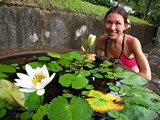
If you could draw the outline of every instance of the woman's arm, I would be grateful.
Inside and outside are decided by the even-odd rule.
[[[107,39],[105,35],[99,35],[101,36],[97,37],[95,44],[95,48],[94,53],[97,55],[101,55],[102,50],[106,51],[103,49],[105,49],[105,45],[106,39]]]
[[[142,48],[139,40],[135,38],[135,39],[132,40],[131,45],[132,46],[131,49],[132,53],[133,53],[137,63],[137,65],[139,69],[139,74],[148,80],[151,80],[151,72],[149,64],[147,59],[142,50]]]

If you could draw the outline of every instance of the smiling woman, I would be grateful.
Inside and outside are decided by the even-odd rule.
[[[127,13],[123,7],[116,6],[107,11],[107,12],[104,18],[104,22],[105,34],[102,35],[97,38],[96,43],[95,52],[98,56],[102,56],[102,55],[107,59],[117,59],[121,61],[123,65],[131,69],[142,76],[148,80],[151,80],[151,72],[150,67],[148,61],[143,52],[142,49],[140,42],[138,39],[130,35],[124,33],[124,31],[128,29],[130,26],[130,21],[129,21]]]

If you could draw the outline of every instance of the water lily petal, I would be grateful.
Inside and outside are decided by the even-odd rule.
[[[46,76],[48,79],[49,77],[49,73],[47,68],[46,65],[43,65],[43,67],[41,69],[42,74]]]
[[[30,89],[20,88],[19,90],[23,92],[33,92],[37,90],[35,89]]]
[[[29,76],[22,73],[17,73],[17,76],[25,83],[29,85],[32,85],[32,81],[30,77]]]
[[[41,90],[37,90],[37,95],[41,96],[45,93],[45,89],[39,89]]]
[[[16,82],[15,85],[26,88],[33,88],[33,85],[28,84],[28,83],[23,81],[20,79],[15,79]]]
[[[41,89],[45,87],[46,85],[42,83],[38,82],[35,87],[37,89]],[[47,81],[45,79],[40,82],[45,81]]]
[[[35,74],[35,70],[28,64],[26,64],[25,68],[27,73],[31,79],[32,79]]]
[[[46,84],[46,85],[50,83],[53,79],[55,77],[56,73],[53,73],[50,77]]]

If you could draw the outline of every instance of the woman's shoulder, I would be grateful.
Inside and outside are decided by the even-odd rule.
[[[139,44],[141,42],[138,40],[139,39],[131,35],[126,34],[126,41],[129,45],[134,44]]]
[[[131,35],[126,35],[126,42],[128,47],[129,45],[129,49],[132,51],[138,50],[141,49],[141,44],[139,40],[135,37]]]

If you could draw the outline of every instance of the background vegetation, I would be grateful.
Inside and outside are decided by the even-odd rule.
[[[116,4],[112,2],[112,3],[107,0],[0,0],[0,3],[3,4],[5,3],[10,4],[18,4],[22,5],[29,4],[33,6],[41,7],[42,9],[46,9],[50,10],[57,9],[63,10],[69,12],[73,12],[87,14],[92,14],[97,15],[103,17],[104,17],[107,10],[111,7],[115,5],[117,5]],[[145,20],[144,20],[141,18],[135,17],[134,15],[130,15],[129,17],[131,22],[137,23],[150,25],[150,23]],[[126,4],[126,2],[122,2],[120,3]]]
[[[134,13],[128,13],[131,15],[147,21],[152,24],[157,25],[159,25],[160,23],[160,0],[84,0],[82,1],[86,1],[96,5],[106,6],[107,7],[111,7],[115,5],[121,5],[128,6],[134,10]]]

